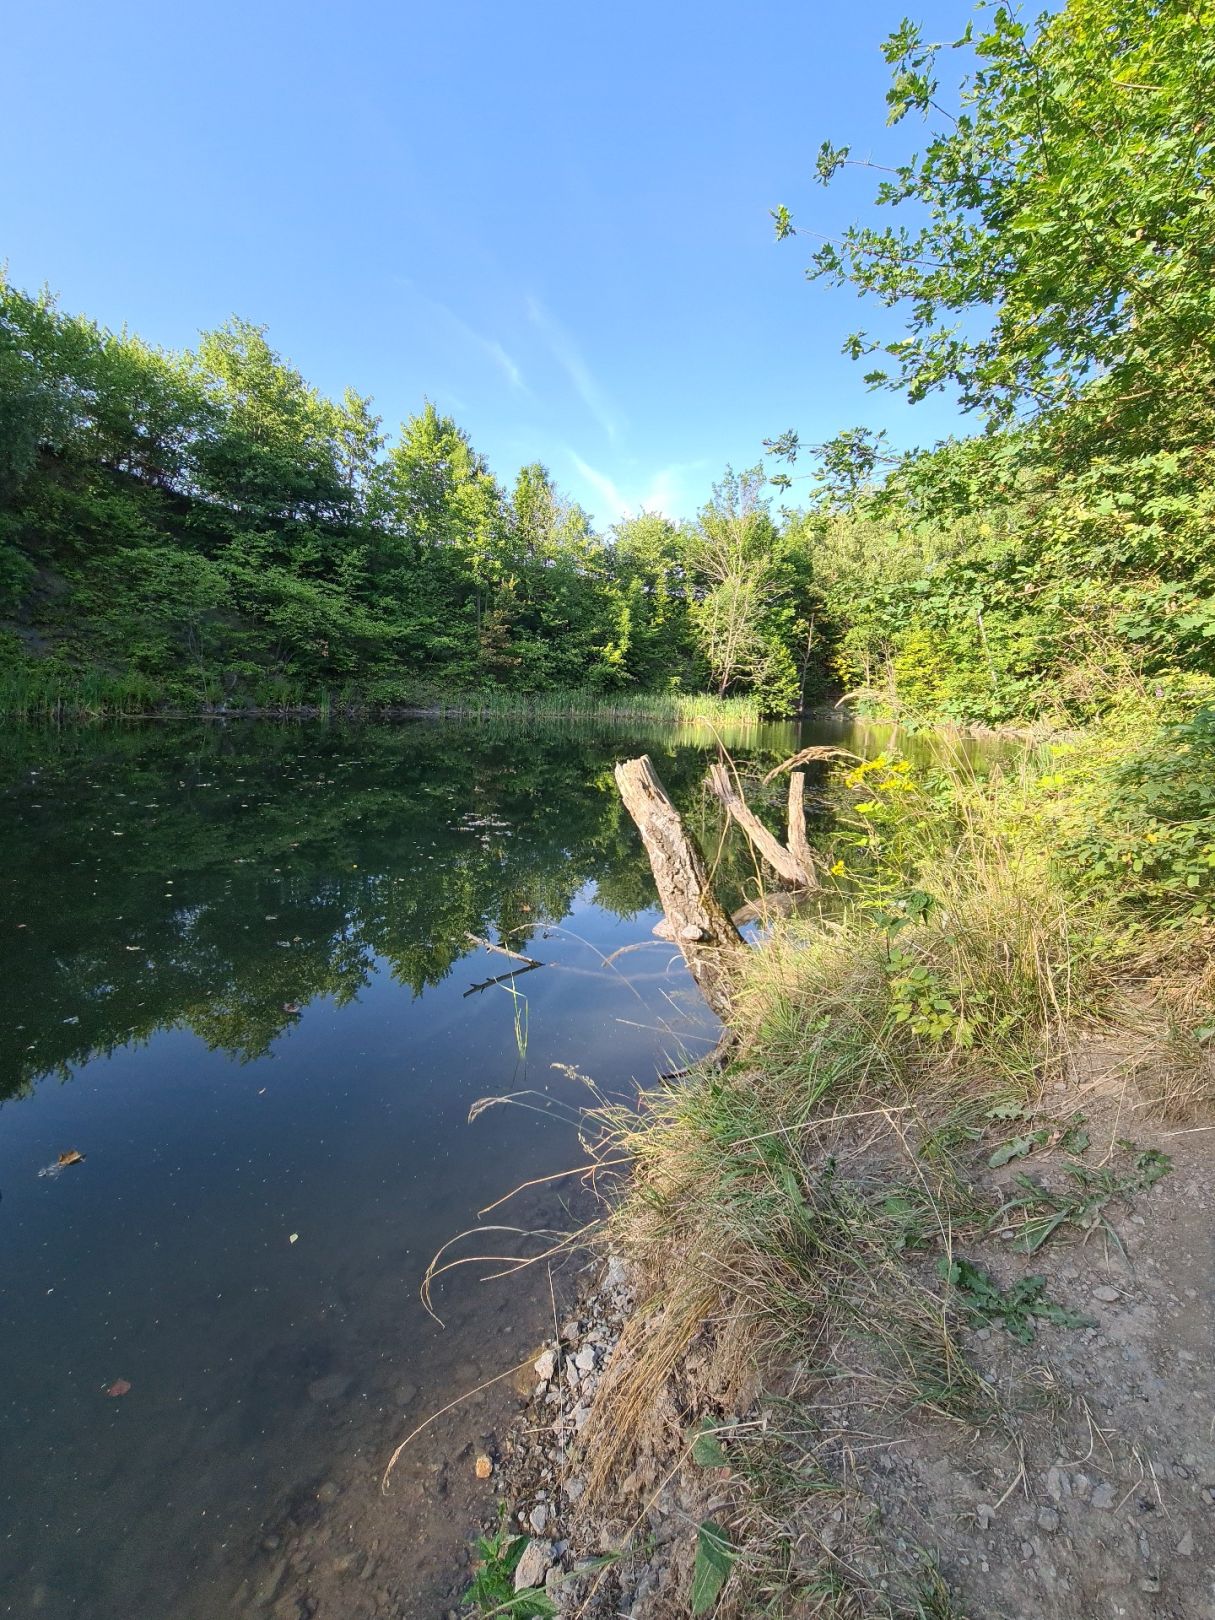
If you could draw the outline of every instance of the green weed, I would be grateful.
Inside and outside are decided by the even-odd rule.
[[[997,1322],[1013,1337],[1024,1344],[1033,1341],[1035,1319],[1045,1320],[1062,1327],[1079,1328],[1092,1325],[1092,1320],[1045,1299],[1045,1278],[1040,1276],[1023,1277],[1006,1291],[1002,1291],[987,1272],[965,1260],[942,1258],[938,1263],[938,1272],[951,1288],[956,1302],[973,1323],[984,1325]]]
[[[473,1606],[475,1612],[485,1617],[494,1616],[507,1617],[511,1620],[549,1620],[558,1612],[552,1600],[539,1588],[516,1592],[514,1582],[515,1572],[528,1543],[528,1537],[512,1534],[503,1523],[494,1534],[479,1537],[474,1546],[478,1563],[471,1583],[464,1595],[464,1602]]]

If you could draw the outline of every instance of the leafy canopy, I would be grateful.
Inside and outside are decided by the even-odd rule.
[[[1178,396],[1209,420],[1215,305],[1215,209],[1211,109],[1215,101],[1215,7],[1203,0],[1071,0],[1062,11],[1027,22],[1018,7],[981,3],[979,20],[949,45],[926,42],[919,27],[906,20],[883,46],[892,74],[887,100],[891,124],[918,113],[929,130],[925,149],[881,178],[874,202],[905,217],[898,224],[857,223],[813,253],[808,275],[847,285],[902,314],[905,332],[888,342],[858,331],[843,346],[855,357],[882,354],[867,380],[905,391],[914,402],[936,389],[955,388],[963,406],[996,425],[1022,415],[1053,414],[1084,401],[1089,431],[1122,432],[1163,415],[1183,432],[1191,425]],[[853,163],[850,146],[825,143],[818,154],[818,177],[826,184]],[[964,65],[954,94],[941,91],[942,66],[955,54]],[[778,237],[795,233],[792,215],[783,207],[775,213]]]

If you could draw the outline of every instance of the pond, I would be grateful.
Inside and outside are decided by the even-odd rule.
[[[350,729],[247,721],[12,733],[0,740],[0,802],[6,855],[0,879],[0,1501],[0,1614],[107,1620],[210,1620],[219,1615],[427,1615],[450,1599],[459,1547],[493,1500],[471,1463],[509,1413],[509,1381],[458,1407],[412,1447],[385,1497],[378,1480],[393,1446],[430,1413],[523,1360],[577,1277],[575,1261],[486,1283],[487,1263],[454,1269],[435,1288],[436,1322],[418,1296],[425,1268],[442,1244],[477,1223],[561,1231],[585,1217],[575,1122],[591,1094],[566,1064],[621,1098],[713,1044],[715,1029],[678,957],[651,934],[657,915],[646,857],[613,788],[612,763],[643,749],[714,850],[721,821],[702,784],[714,734],[409,724]],[[738,757],[772,763],[808,740],[848,740],[834,722],[729,738]],[[545,1240],[496,1232],[451,1253],[538,1253]],[[751,863],[727,840],[723,868],[731,900],[740,898]],[[544,965],[505,979],[523,965],[477,942],[504,942]],[[468,1118],[478,1099],[509,1094],[518,1099]],[[478,1216],[511,1188],[534,1182],[517,1200]]]

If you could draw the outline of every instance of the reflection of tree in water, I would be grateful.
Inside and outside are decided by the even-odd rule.
[[[6,925],[0,996],[0,1067],[10,1096],[48,1072],[66,1076],[87,1058],[179,1025],[243,1061],[262,1055],[304,1004],[322,995],[346,1003],[370,982],[377,959],[416,994],[444,978],[468,948],[466,934],[496,931],[523,945],[538,926],[564,917],[581,887],[594,881],[600,905],[626,918],[655,903],[648,865],[612,781],[611,764],[627,752],[648,749],[678,802],[687,804],[708,845],[715,846],[720,813],[702,799],[705,752],[682,742],[562,729],[527,733],[427,724],[352,729],[261,724],[11,734],[0,742],[0,809],[7,832],[0,909]],[[743,878],[747,865],[733,844],[728,854]]]

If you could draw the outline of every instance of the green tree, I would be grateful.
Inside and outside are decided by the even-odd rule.
[[[696,642],[720,696],[736,690],[755,692],[773,712],[786,712],[799,703],[801,682],[794,651],[810,628],[804,610],[808,579],[800,557],[777,528],[770,511],[762,468],[756,467],[737,475],[729,468],[684,539],[684,562],[693,583],[689,611]]]
[[[1205,0],[1070,0],[1058,14],[1027,22],[1016,8],[990,2],[952,46],[926,43],[918,26],[905,21],[883,47],[893,75],[887,99],[892,124],[918,112],[929,126],[925,148],[879,181],[875,201],[881,207],[908,211],[911,223],[881,227],[860,222],[813,254],[809,274],[852,286],[905,315],[905,333],[885,343],[859,331],[844,344],[851,355],[885,355],[868,375],[873,385],[903,388],[914,401],[941,387],[955,388],[964,406],[999,424],[1022,414],[1063,413],[1071,439],[1127,447],[1128,437],[1149,428],[1154,442],[1192,442],[1196,421],[1209,433],[1215,375],[1215,151],[1208,126],[1215,93],[1215,13]],[[818,174],[827,183],[852,161],[849,147],[827,143],[819,153]],[[943,55],[969,53],[955,94],[941,90]],[[788,209],[776,211],[778,236],[795,231]]]

